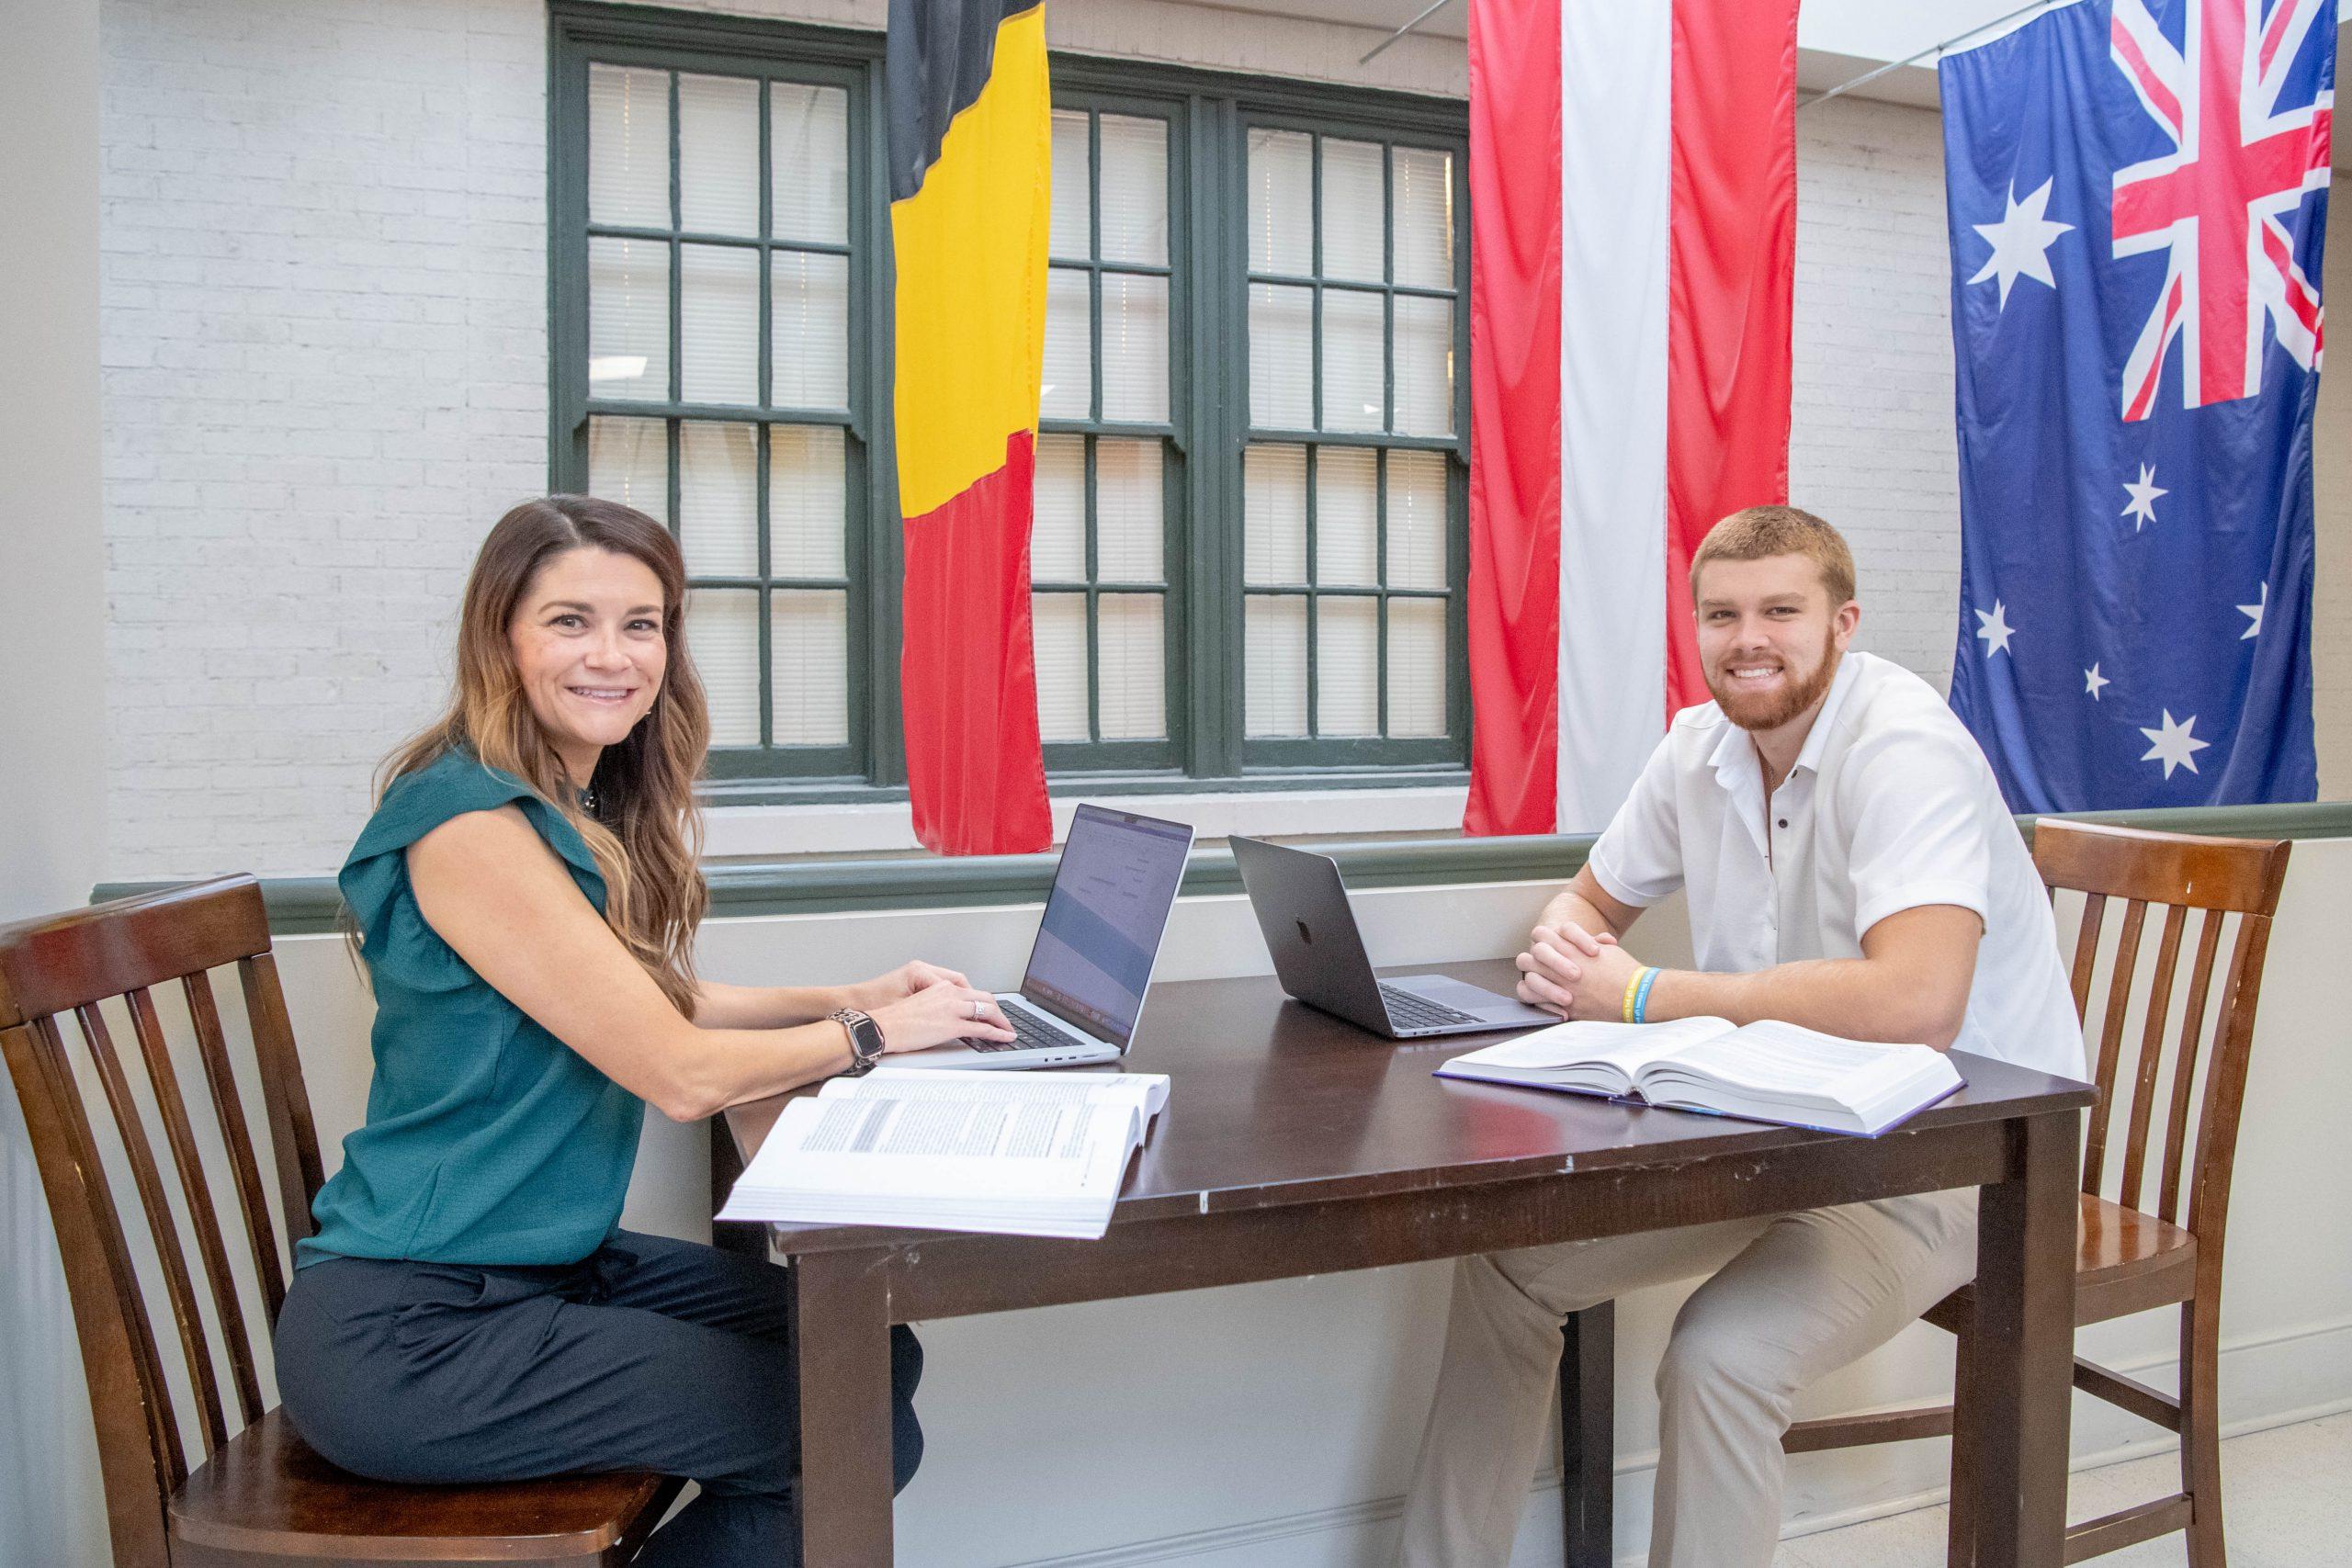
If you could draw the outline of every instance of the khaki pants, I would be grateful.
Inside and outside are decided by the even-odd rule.
[[[1784,1469],[1781,1440],[1799,1389],[1882,1344],[1975,1273],[1975,1192],[1973,1189],[1464,1258],[1457,1269],[1440,1380],[1406,1505],[1399,1562],[1410,1568],[1504,1568],[1545,1440],[1566,1314],[1641,1287],[1712,1274],[1679,1312],[1657,1380],[1662,1432],[1650,1560],[1653,1568],[1768,1568],[1778,1539]]]

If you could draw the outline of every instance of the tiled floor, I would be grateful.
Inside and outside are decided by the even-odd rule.
[[[2352,1412],[2228,1439],[2223,1444],[2223,1483],[2230,1568],[2336,1568],[2352,1561]],[[1775,1557],[1775,1568],[1939,1568],[1945,1562],[1946,1509],[1937,1506],[1786,1541]],[[2177,1490],[2177,1461],[2169,1453],[2073,1476],[2069,1517],[2079,1520]],[[2094,1561],[2112,1568],[2179,1568],[2188,1559],[2177,1534]]]

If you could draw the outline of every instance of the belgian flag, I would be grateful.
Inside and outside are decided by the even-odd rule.
[[[1043,852],[1052,841],[1037,714],[1029,563],[1035,444],[1043,363],[1050,184],[1050,107],[1042,0],[891,0],[887,47],[892,223],[896,263],[896,433],[905,560],[901,683],[908,773],[915,831],[924,846],[944,854]]]

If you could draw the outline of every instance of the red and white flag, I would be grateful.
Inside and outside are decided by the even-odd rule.
[[[1469,671],[1474,709],[1468,833],[1595,832],[1607,823],[1677,708],[1705,700],[1686,587],[1689,558],[1709,526],[1730,511],[1786,498],[1793,232],[1796,0],[1472,0],[1469,28],[1472,226]]]

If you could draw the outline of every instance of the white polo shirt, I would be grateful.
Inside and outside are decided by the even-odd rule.
[[[1984,757],[1965,728],[1929,685],[1903,667],[1865,653],[1848,651],[1788,778],[1766,802],[1759,756],[1750,738],[1711,703],[1680,711],[1589,859],[1595,879],[1620,902],[1641,908],[1686,888],[1697,964],[1702,971],[1750,973],[1796,960],[1862,957],[1861,936],[1883,918],[1913,907],[1945,904],[1974,909],[1985,926],[1957,1048],[2078,1080],[2086,1077],[2086,1054],[2044,888]]]

